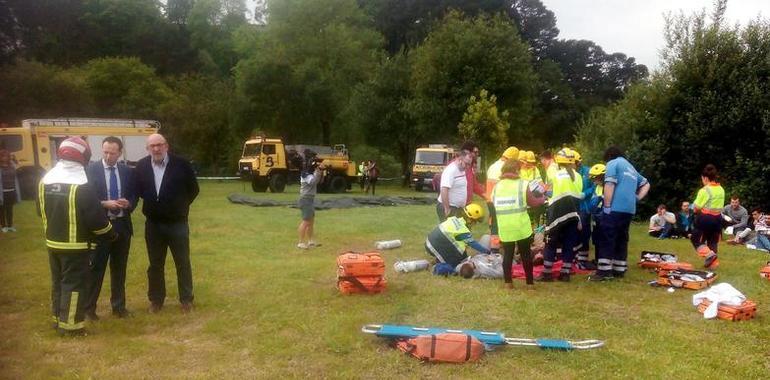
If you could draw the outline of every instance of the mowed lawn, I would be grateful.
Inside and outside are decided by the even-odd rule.
[[[134,213],[136,231],[129,260],[127,292],[132,319],[114,319],[109,312],[109,285],[106,281],[99,305],[100,322],[86,324],[91,334],[84,338],[59,338],[49,326],[50,278],[40,223],[33,202],[24,202],[15,209],[19,233],[0,235],[0,377],[7,378],[536,378],[562,379],[585,378],[766,379],[770,371],[770,283],[757,273],[770,255],[722,244],[718,282],[729,282],[759,304],[757,318],[743,323],[703,319],[690,302],[694,291],[678,290],[673,293],[646,285],[655,276],[634,266],[641,249],[675,251],[684,262],[701,263],[686,240],[656,240],[646,236],[646,225],[633,226],[629,275],[623,280],[607,283],[591,283],[576,275],[571,283],[537,284],[534,292],[523,290],[519,281],[513,291],[503,290],[502,281],[436,277],[427,272],[397,274],[391,266],[398,259],[424,259],[423,239],[436,223],[434,206],[357,208],[317,212],[316,236],[324,246],[304,252],[295,248],[299,211],[291,208],[255,208],[228,203],[227,194],[245,191],[241,182],[205,183],[191,213],[191,238],[196,310],[184,316],[178,308],[175,273],[170,256],[166,266],[168,297],[161,314],[147,314],[147,261],[141,212]],[[501,331],[510,337],[597,338],[606,341],[606,347],[589,351],[555,352],[523,347],[503,347],[489,353],[479,362],[463,365],[423,364],[388,346],[385,340],[359,332],[363,324],[394,323]],[[335,290],[335,256],[346,250],[372,250],[374,240],[402,238],[404,247],[385,252],[389,290],[376,296],[342,296]],[[262,197],[284,200],[296,198],[296,185],[283,194],[258,194]],[[415,194],[403,189],[384,186],[382,194]]]

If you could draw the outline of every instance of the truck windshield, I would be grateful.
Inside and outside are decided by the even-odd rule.
[[[245,144],[244,147],[243,153],[242,157],[254,157],[259,156],[259,155],[261,151],[261,144],[257,143],[252,143],[254,144]]]
[[[435,165],[442,165],[446,163],[446,159],[447,155],[446,152],[424,151],[416,151],[415,162],[416,164]]]

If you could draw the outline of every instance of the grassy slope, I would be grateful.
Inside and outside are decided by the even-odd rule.
[[[589,283],[576,276],[570,284],[539,284],[535,292],[502,290],[500,282],[435,277],[428,273],[394,274],[391,264],[397,259],[424,258],[422,240],[435,223],[435,209],[429,206],[365,208],[317,212],[317,235],[323,246],[308,252],[294,249],[299,210],[287,208],[254,208],[230,204],[225,198],[228,193],[244,191],[241,183],[205,183],[191,214],[193,268],[197,309],[192,315],[182,315],[177,307],[175,274],[170,257],[167,266],[168,305],[159,316],[146,313],[146,260],[141,213],[134,218],[137,229],[129,262],[127,291],[129,307],[136,315],[127,321],[109,317],[109,287],[106,283],[98,308],[103,320],[89,325],[90,336],[83,339],[59,339],[49,327],[49,271],[39,222],[29,201],[17,207],[19,233],[0,236],[0,359],[0,377],[191,378],[265,378],[269,377],[358,378],[408,377],[423,378],[513,376],[519,378],[668,378],[764,378],[770,371],[768,312],[770,308],[770,283],[756,275],[768,255],[722,245],[720,280],[729,282],[759,303],[758,319],[748,322],[705,321],[690,303],[693,291],[679,290],[672,294],[645,284],[655,276],[633,267],[627,279],[611,283]],[[424,365],[390,348],[381,339],[359,333],[362,324],[384,322],[495,330],[519,337],[598,338],[607,341],[604,349],[580,352],[549,352],[531,348],[505,348],[496,350],[477,363],[466,365]],[[368,250],[376,239],[402,238],[405,247],[384,253],[388,264],[389,292],[376,296],[340,296],[335,289],[334,257],[342,250]],[[701,263],[686,241],[660,241],[645,237],[642,225],[632,229],[631,262],[642,249],[676,251],[685,262]],[[264,196],[276,199],[295,199],[296,187],[289,187],[286,194]],[[383,193],[406,193],[401,189],[385,188]]]

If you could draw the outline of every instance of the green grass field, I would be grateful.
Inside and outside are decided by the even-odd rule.
[[[99,305],[100,322],[88,324],[90,335],[84,338],[59,338],[49,326],[50,277],[40,222],[30,201],[16,207],[18,234],[0,234],[0,378],[539,378],[562,379],[585,378],[671,378],[684,379],[767,378],[770,370],[770,282],[759,277],[758,271],[768,258],[768,254],[725,245],[721,246],[719,280],[731,283],[759,305],[757,319],[745,322],[704,320],[690,302],[694,291],[680,290],[673,293],[646,285],[655,276],[632,265],[626,279],[608,283],[590,283],[575,275],[571,283],[536,284],[536,292],[523,291],[523,281],[512,291],[503,290],[502,281],[436,277],[427,272],[397,274],[391,267],[396,260],[425,258],[423,239],[437,221],[433,206],[361,208],[317,212],[316,232],[322,247],[303,252],[295,248],[299,210],[288,208],[254,208],[228,203],[226,196],[245,188],[239,183],[203,183],[201,195],[193,206],[190,223],[196,311],[184,316],[178,306],[175,275],[170,255],[166,268],[169,299],[160,315],[147,314],[147,260],[143,234],[143,217],[137,211],[127,282],[128,307],[135,315],[127,320],[115,319],[109,315],[109,286],[106,281]],[[361,326],[370,323],[395,323],[502,331],[512,337],[595,338],[605,340],[606,347],[590,351],[553,352],[532,348],[504,347],[487,354],[480,362],[463,365],[434,365],[421,363],[388,346],[384,340],[360,333]],[[402,238],[404,247],[385,252],[389,290],[377,296],[341,296],[335,289],[335,256],[343,250],[371,250],[374,240]],[[675,251],[683,262],[702,263],[685,240],[661,241],[646,237],[644,225],[633,227],[629,259],[633,264],[642,249]],[[289,187],[286,194],[261,196],[285,200],[296,198],[297,187]],[[383,187],[382,194],[415,194],[398,188]]]

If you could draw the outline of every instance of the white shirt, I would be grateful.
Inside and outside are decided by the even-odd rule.
[[[449,189],[448,194],[449,206],[460,208],[465,207],[467,198],[467,181],[465,171],[460,169],[457,161],[452,161],[443,171],[441,177],[440,187]],[[441,196],[439,195],[438,199],[441,203]]]
[[[151,165],[153,170],[156,192],[156,196],[159,196],[160,189],[164,175],[168,162],[168,155],[165,155],[163,159],[161,164],[157,164],[151,157]]]
[[[675,216],[673,213],[666,211],[665,216],[662,217],[657,213],[650,217],[650,231],[655,226],[663,228],[667,224],[675,224],[670,221],[674,220],[675,223]]]
[[[102,161],[104,169],[105,181],[107,193],[106,192],[107,199],[109,199],[110,191],[110,175],[111,173],[109,168],[114,166],[115,170],[115,174],[117,179],[118,189],[119,198],[121,198],[123,193],[122,190],[121,178],[120,177],[117,165],[117,163],[113,166],[109,166],[104,159]],[[123,212],[121,209],[118,214],[112,214],[118,217],[123,217]]]

